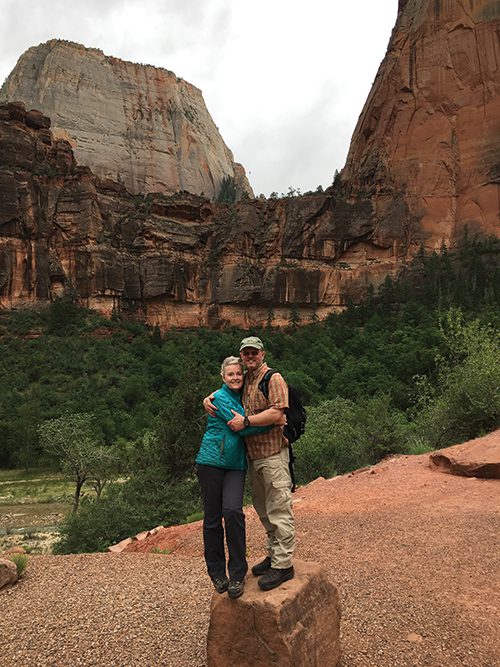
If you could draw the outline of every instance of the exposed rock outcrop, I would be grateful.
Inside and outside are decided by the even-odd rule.
[[[151,530],[144,530],[132,537],[126,538],[115,544],[108,547],[108,551],[114,553],[120,553],[124,551],[139,551],[141,548],[134,548],[145,540],[149,538],[148,544],[156,535],[162,534],[169,530],[160,525]],[[162,551],[168,551],[170,550],[163,547]]]
[[[388,241],[375,235],[366,240],[370,224],[363,203],[346,201],[341,192],[290,199],[243,201],[233,206],[218,204],[188,193],[172,195],[131,195],[120,183],[99,179],[87,168],[76,165],[69,142],[52,137],[47,118],[37,112],[27,112],[21,104],[0,105],[0,306],[19,307],[49,300],[70,290],[75,291],[81,304],[110,315],[114,309],[164,328],[190,326],[223,326],[228,323],[248,327],[271,320],[276,324],[287,324],[293,307],[305,322],[342,307],[349,297],[359,301],[370,283],[378,286],[388,274],[398,269],[403,239]]]
[[[423,244],[428,251],[460,240],[466,226],[471,233],[500,235],[500,3],[493,1],[401,0],[397,20],[387,52],[353,136],[346,166],[337,182],[323,194],[281,199],[240,201],[235,205],[222,205],[183,191],[171,196],[130,194],[122,183],[96,176],[90,169],[76,165],[70,143],[51,135],[48,118],[36,110],[27,112],[21,105],[9,104],[0,108],[0,307],[16,307],[49,300],[69,290],[75,291],[80,303],[108,314],[115,310],[162,327],[283,325],[298,316],[303,324],[344,307],[349,298],[356,303],[414,256]],[[186,111],[182,90],[190,86],[164,71],[123,63],[94,50],[81,52],[121,81],[146,78],[154,102],[162,76],[176,81],[179,104]],[[47,69],[60,50],[69,49],[68,55],[82,47],[54,41],[27,55],[35,68],[16,81],[25,67],[19,64],[3,91],[33,86],[33,78],[45,76],[37,63],[46,51]],[[153,102],[144,100],[135,105],[138,127],[147,121],[151,138],[156,130]],[[193,145],[194,170],[206,175],[212,169]],[[57,78],[47,80],[40,90],[56,89]],[[190,182],[179,179],[174,188],[194,189]],[[186,131],[191,121],[187,112],[179,122]],[[83,92],[91,85],[83,74],[79,86]],[[228,173],[244,179],[241,169],[234,167]],[[97,120],[106,122],[104,105]],[[126,178],[135,178],[136,171],[130,169]]]
[[[16,583],[18,579],[17,567],[13,561],[6,558],[0,558],[0,589],[6,586]]]
[[[335,667],[340,659],[340,607],[337,590],[328,580],[322,568],[315,563],[293,561],[296,572],[295,578],[276,589],[264,593],[258,588],[255,577],[247,577],[244,595],[235,601],[215,593],[212,600],[210,623],[207,642],[207,667],[227,667],[235,665],[239,667],[303,667],[314,665],[325,667]]]
[[[470,0],[466,2],[451,0],[400,0],[397,20],[387,51],[356,127],[342,176],[354,194],[363,190],[370,200],[380,225],[384,226],[391,238],[395,226],[402,226],[408,235],[408,249],[420,242],[431,248],[439,248],[442,242],[449,244],[461,236],[466,225],[470,231],[498,235],[500,228],[500,39],[500,3],[496,0]],[[396,204],[401,215],[390,218]]]
[[[483,437],[461,444],[436,451],[430,454],[429,459],[431,467],[440,471],[463,476],[500,479],[500,429]]]
[[[167,70],[147,65],[140,65],[104,55],[102,51],[66,41],[54,39],[25,51],[0,90],[0,101],[21,101],[29,108],[39,109],[52,119],[54,137],[69,140],[79,164],[89,166],[98,177],[119,180],[133,193],[163,192],[170,193],[185,190],[214,200],[225,176],[234,178],[238,194],[253,194],[243,168],[234,162],[233,155],[224,142],[207,109],[200,90]]]

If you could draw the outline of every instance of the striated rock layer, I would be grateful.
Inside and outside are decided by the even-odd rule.
[[[132,195],[118,182],[98,179],[88,168],[76,165],[70,144],[51,135],[48,118],[36,111],[27,112],[20,104],[0,105],[0,307],[25,307],[72,291],[80,303],[110,316],[114,310],[161,327],[225,326],[229,325],[249,327],[270,322],[277,326],[288,323],[292,315],[305,323],[343,307],[349,298],[359,302],[371,284],[377,287],[387,275],[397,271],[408,252],[408,239],[394,209],[393,227],[375,225],[369,201],[349,199],[341,187],[322,195],[267,201],[257,200],[226,206],[185,192],[174,195]]]
[[[170,193],[185,190],[214,199],[220,189],[223,178],[228,176],[235,179],[238,194],[253,194],[243,168],[234,162],[232,153],[225,144],[205,105],[201,91],[169,71],[151,66],[135,64],[104,55],[100,50],[61,40],[53,40],[25,51],[0,90],[0,101],[21,101],[29,108],[39,109],[52,119],[54,136],[70,141],[79,163],[90,167],[97,176],[121,181],[132,192],[155,192]]]
[[[246,200],[229,207],[183,191],[197,189],[180,179],[175,188],[184,190],[172,196],[132,194],[120,183],[76,165],[70,143],[51,134],[49,118],[14,103],[0,106],[0,307],[17,307],[47,301],[72,289],[81,303],[109,315],[113,309],[163,327],[286,324],[292,316],[306,323],[343,307],[349,298],[358,303],[372,284],[376,289],[388,274],[393,274],[423,246],[430,250],[455,243],[465,232],[500,235],[500,2],[488,0],[401,0],[396,24],[389,47],[355,131],[343,175],[325,193],[277,200]],[[135,72],[137,76],[170,77],[165,71],[125,64],[92,51],[91,57],[104,62],[103,69]],[[205,174],[211,170],[192,142],[193,170]],[[136,105],[137,117],[157,107],[149,101]],[[81,48],[49,41],[46,50]],[[106,122],[104,105],[95,123]],[[78,86],[83,90],[91,83],[83,76]],[[136,173],[131,167],[125,178],[134,180]],[[191,127],[178,116],[178,127]],[[56,91],[57,78],[47,84]]]
[[[343,306],[349,297],[359,301],[370,284],[379,285],[387,274],[397,269],[402,238],[387,239],[368,232],[365,205],[346,201],[342,192],[272,201],[244,201],[229,207],[186,192],[168,196],[158,194],[132,195],[120,183],[99,179],[87,168],[77,166],[69,143],[51,136],[49,119],[36,111],[27,112],[21,104],[0,105],[0,306],[11,308],[46,301],[69,291],[76,292],[80,303],[109,315],[115,310],[166,328],[172,327],[237,325],[247,327],[271,321],[278,325],[288,323],[293,308],[304,323]]]
[[[387,51],[356,127],[342,177],[354,194],[363,191],[368,197],[380,225],[384,225],[389,213],[397,203],[401,214],[397,223],[407,231],[409,249],[419,242],[434,249],[461,236],[466,225],[470,233],[500,234],[500,3],[496,0],[400,0],[397,20]],[[391,223],[388,229],[390,235],[394,231]]]

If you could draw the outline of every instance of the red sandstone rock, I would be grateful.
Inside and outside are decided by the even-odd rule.
[[[69,141],[55,140],[49,129],[31,121],[35,116],[18,103],[0,106],[0,307],[9,308],[49,301],[72,286],[81,304],[107,315],[117,311],[165,329],[198,326],[221,328],[229,325],[247,328],[264,325],[272,312],[273,325],[287,325],[292,307],[305,323],[343,308],[350,298],[355,304],[365,297],[370,285],[377,289],[388,275],[394,275],[423,245],[429,250],[456,243],[467,225],[470,233],[499,234],[500,136],[500,79],[498,75],[500,6],[495,0],[472,0],[467,4],[448,0],[401,2],[390,44],[356,128],[341,181],[324,194],[273,200],[243,201],[234,206],[218,205],[183,191],[171,197],[132,195],[121,185],[92,174],[88,168],[76,166]],[[42,49],[49,60],[75,47],[55,41]],[[112,66],[129,73],[135,66],[114,60]],[[102,53],[76,48],[98,60],[106,58]]]
[[[173,553],[180,549],[185,550],[187,542],[196,534],[200,532],[202,522],[198,521],[192,523],[172,526],[168,527],[159,527],[150,531],[145,539],[136,539],[127,544],[124,551],[129,552],[150,552],[159,550],[163,552]]]
[[[132,543],[133,539],[130,537],[123,540],[118,543],[108,547],[108,551],[114,553],[119,553],[125,550],[128,545]]]
[[[134,540],[139,541],[139,542],[144,540],[152,533],[148,530],[144,531],[143,531],[135,535]]]
[[[479,231],[498,235],[500,167],[500,78],[498,72],[500,57],[500,4],[494,0],[473,0],[467,3],[450,0],[422,0],[412,3],[400,0],[397,20],[387,51],[355,129],[342,178],[355,193],[365,187],[369,192],[378,220],[377,236],[395,240],[394,225],[403,226],[416,243],[423,242],[427,247],[439,249],[443,240],[449,245],[462,235],[466,224],[470,232]],[[399,206],[400,215],[393,215]]]
[[[433,452],[429,457],[431,467],[444,472],[471,477],[479,477],[500,479],[500,429],[489,435],[451,447]]]
[[[257,579],[249,575],[243,596],[235,600],[215,593],[212,600],[210,624],[207,642],[207,667],[304,667],[314,665],[322,667],[334,667],[340,660],[340,640],[339,636],[340,612],[337,590],[328,580],[322,568],[315,563],[295,561],[296,577],[278,588],[267,592],[261,591],[257,585]]]
[[[162,195],[132,196],[124,189],[111,189],[87,169],[75,165],[69,143],[54,139],[48,130],[27,127],[23,120],[23,105],[0,105],[0,262],[3,268],[0,278],[0,307],[21,307],[59,297],[70,287],[76,290],[81,304],[109,316],[117,310],[166,329],[171,327],[240,325],[246,327],[266,323],[272,307],[276,326],[288,323],[292,305],[298,309],[302,322],[310,322],[313,310],[320,319],[344,304],[349,297],[358,302],[370,283],[378,286],[398,265],[390,254],[372,266],[358,257],[356,266],[338,267],[334,261],[342,259],[358,230],[347,231],[343,220],[335,222],[341,206],[334,195],[323,195],[266,202],[242,202],[233,207],[214,204],[204,198],[184,193],[168,197]]]
[[[14,562],[8,559],[0,558],[0,589],[8,585],[16,583],[18,579],[17,568]]]
[[[46,129],[50,128],[51,122],[50,118],[44,115],[38,110],[32,110],[26,113],[26,125],[35,129]]]

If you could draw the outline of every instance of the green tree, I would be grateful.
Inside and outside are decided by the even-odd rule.
[[[433,448],[441,447],[479,436],[498,427],[500,420],[500,341],[498,332],[489,325],[482,325],[477,319],[466,323],[462,310],[453,308],[449,310],[444,317],[441,326],[441,334],[446,347],[446,353],[437,357],[437,380],[434,384],[424,377],[419,377],[419,389],[415,429],[423,433]]]
[[[98,435],[93,415],[86,413],[73,413],[46,421],[40,425],[38,430],[41,446],[49,454],[57,458],[62,470],[75,484],[75,488],[72,512],[76,513],[78,509],[83,485],[89,478],[100,479],[105,467],[104,462],[107,458],[106,449],[98,444]]]
[[[105,487],[109,482],[116,478],[119,471],[123,470],[124,466],[122,461],[123,453],[117,446],[107,446],[105,447],[98,447],[94,461],[90,468],[90,474],[87,483],[94,489],[97,498],[100,498]]]
[[[301,320],[299,310],[296,304],[292,304],[290,311],[288,322],[289,329],[292,331],[296,331],[299,325]]]
[[[76,295],[73,291],[69,291],[66,295],[56,298],[51,305],[48,314],[48,332],[58,336],[64,336],[76,332],[82,327],[86,311],[76,305]]]
[[[199,375],[200,371],[199,367],[191,366],[191,371],[185,372],[177,387],[168,397],[164,407],[160,412],[155,429],[156,441],[159,453],[159,458],[158,462],[163,470],[174,478],[180,478],[192,469],[194,458],[202,436],[205,424],[205,414],[202,408],[201,402],[204,395],[202,388],[203,384]]]
[[[236,185],[234,177],[227,175],[223,177],[217,198],[217,202],[230,204],[235,202],[237,196],[236,189]]]
[[[274,310],[270,306],[267,313],[267,317],[265,326],[266,330],[272,330],[273,326],[274,316]]]

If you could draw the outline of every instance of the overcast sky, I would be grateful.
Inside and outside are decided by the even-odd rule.
[[[209,111],[236,160],[244,165],[255,193],[286,192],[290,186],[304,191],[331,184],[335,170],[343,167],[352,133],[386,48],[396,18],[398,0],[162,0],[83,0],[73,3],[63,0],[0,0],[0,84],[11,71],[20,55],[28,48],[53,38],[67,39],[100,49],[107,55],[166,68],[201,89]]]

